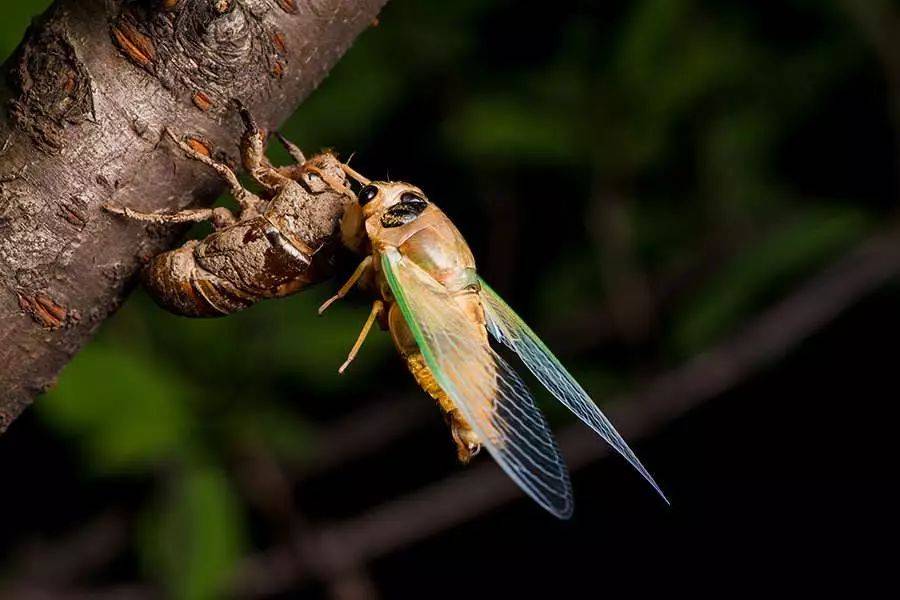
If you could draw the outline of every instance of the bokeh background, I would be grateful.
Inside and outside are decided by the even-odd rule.
[[[539,396],[572,462],[577,511],[571,522],[558,522],[509,487],[487,458],[459,467],[439,412],[408,376],[385,334],[373,335],[343,377],[336,372],[367,314],[366,299],[356,295],[317,318],[316,308],[337,282],[224,319],[201,321],[170,316],[138,289],[42,399],[0,439],[0,586],[7,597],[344,598],[632,597],[655,591],[709,595],[851,589],[857,597],[887,579],[897,527],[893,407],[897,400],[898,284],[898,139],[900,123],[900,3],[886,0],[648,0],[552,3],[530,0],[394,0],[282,131],[307,150],[333,147],[371,177],[415,181],[446,211],[468,238],[484,275],[537,330],[612,416],[673,501],[669,509],[634,472],[545,397]],[[46,0],[25,0],[0,7],[0,54],[8,57]]]

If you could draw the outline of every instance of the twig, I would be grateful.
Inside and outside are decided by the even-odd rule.
[[[86,598],[89,594],[76,592],[60,592],[70,589],[74,583],[106,565],[119,554],[128,541],[128,519],[118,512],[111,512],[98,517],[62,539],[49,542],[38,540],[29,543],[15,552],[17,557],[16,578],[0,588],[0,598]]]
[[[111,512],[98,517],[63,539],[51,542],[34,541],[17,551],[19,566],[16,570],[20,581],[44,585],[68,584],[106,564],[120,551],[127,541],[128,522],[125,516],[117,512]]]
[[[103,587],[64,590],[54,589],[48,589],[39,585],[15,587],[5,592],[0,597],[12,600],[157,600],[163,596],[149,587],[138,584],[122,584]]]

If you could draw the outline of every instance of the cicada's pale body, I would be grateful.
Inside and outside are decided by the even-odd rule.
[[[394,249],[420,268],[447,290],[449,299],[473,327],[469,335],[475,336],[486,345],[488,341],[483,308],[478,297],[479,286],[473,256],[461,234],[443,213],[433,205],[426,202],[421,192],[410,190],[406,184],[383,184],[384,194],[394,192],[400,199],[393,212],[387,212],[378,219],[366,218],[365,226],[368,239],[372,240],[371,253],[378,290],[383,301],[387,303],[387,321],[394,343],[419,385],[437,401],[447,417],[460,461],[466,463],[481,448],[478,438],[457,407],[442,388],[429,368],[415,337],[396,302],[381,265],[386,250]],[[487,357],[471,356],[472,364],[490,364]]]
[[[320,312],[357,284],[372,291],[377,296],[368,319],[341,372],[355,356],[375,320],[390,331],[397,348],[419,385],[437,401],[447,417],[460,459],[465,463],[483,446],[525,492],[557,517],[568,518],[574,504],[567,470],[544,417],[536,407],[526,384],[490,346],[489,336],[516,352],[536,378],[559,400],[622,454],[662,494],[659,487],[618,433],[585,392],[526,324],[477,275],[474,258],[465,240],[449,218],[416,187],[405,183],[371,182],[353,173],[365,185],[358,195],[359,204],[348,208],[342,221],[343,240],[351,248],[367,255],[349,281],[321,308]]]

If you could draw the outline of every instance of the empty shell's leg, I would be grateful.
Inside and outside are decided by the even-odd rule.
[[[279,132],[275,132],[276,137],[285,148],[298,165],[303,165],[306,161],[305,156],[299,147],[285,137]]]
[[[372,326],[383,310],[385,304],[380,300],[375,300],[369,315],[357,339],[348,355],[348,357],[338,370],[341,375],[355,358],[370,331]]]
[[[104,209],[115,214],[122,215],[135,220],[156,223],[174,224],[179,223],[194,223],[209,220],[218,230],[236,223],[236,218],[226,207],[220,207],[200,209],[189,209],[173,213],[146,213],[133,210],[129,208],[112,205],[104,205]]]
[[[241,207],[242,211],[255,210],[257,204],[261,201],[259,197],[243,187],[240,183],[235,173],[226,165],[218,162],[206,155],[199,152],[182,140],[176,137],[174,133],[167,129],[167,133],[171,138],[185,153],[188,157],[205,164],[216,171],[229,185],[232,194]]]
[[[372,262],[372,256],[367,256],[359,265],[348,280],[337,292],[337,293],[321,305],[318,311],[320,315],[331,305],[338,300],[346,296],[353,287],[358,282],[371,266]]]
[[[251,113],[243,105],[236,101],[240,114],[245,126],[245,130],[241,142],[241,154],[244,167],[254,180],[262,186],[270,193],[274,194],[285,184],[288,178],[269,164],[264,155],[264,142],[262,133]]]
[[[274,167],[282,176],[292,179],[296,181],[300,181],[303,174],[303,168],[306,163],[306,158],[301,149],[279,133],[275,132],[276,137],[296,162],[294,164]]]

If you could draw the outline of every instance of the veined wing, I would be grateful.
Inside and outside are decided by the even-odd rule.
[[[667,503],[669,502],[664,493],[621,436],[580,385],[529,327],[484,281],[480,280],[482,290],[480,294],[486,317],[488,330],[493,337],[517,353],[523,362],[539,381],[564,405],[589,426],[615,449],[648,481]]]
[[[459,409],[484,446],[504,471],[533,499],[557,517],[568,518],[572,514],[573,500],[568,473],[546,420],[536,407],[527,386],[505,361],[490,347],[476,323],[469,319],[447,291],[422,269],[392,248],[383,253],[382,267],[397,303],[416,340],[426,362],[441,387]]]

